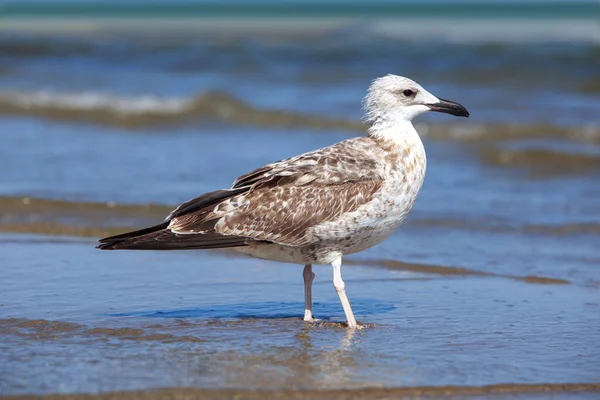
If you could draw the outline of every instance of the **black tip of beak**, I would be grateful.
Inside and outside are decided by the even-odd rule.
[[[450,101],[442,99],[439,99],[439,102],[431,104],[426,105],[433,111],[447,113],[456,116],[469,117],[470,114],[466,108],[460,104]]]

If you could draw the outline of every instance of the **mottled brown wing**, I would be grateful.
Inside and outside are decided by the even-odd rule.
[[[324,184],[333,184],[347,182],[356,182],[364,180],[381,178],[381,165],[378,161],[377,152],[382,151],[368,138],[356,138],[340,142],[334,145],[267,165],[236,178],[231,189],[237,189],[249,186],[258,186],[276,183],[283,184],[293,182],[303,185],[313,182]],[[303,177],[298,183],[294,181]]]
[[[324,222],[335,220],[346,212],[354,211],[360,206],[368,202],[381,185],[381,181],[373,180],[367,180],[358,182],[347,182],[339,184],[325,185],[295,186],[291,185],[270,187],[264,187],[242,196],[241,205],[236,211],[229,213],[218,220],[214,228],[216,232],[226,235],[232,235],[249,237],[255,240],[266,241],[292,246],[302,246],[310,243],[313,238],[308,235],[307,230],[312,227]]]
[[[232,235],[260,241],[268,241],[291,246],[301,246],[311,242],[311,238],[307,236],[307,228],[338,218],[346,212],[350,212],[369,201],[382,184],[382,168],[373,154],[372,144],[361,139],[352,139],[333,146],[265,166],[240,177],[234,182],[232,189],[248,188],[245,192],[227,198],[212,208],[174,217],[168,227],[177,234],[198,234],[214,231],[223,235]]]

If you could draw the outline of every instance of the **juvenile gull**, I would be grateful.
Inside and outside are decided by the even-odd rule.
[[[373,81],[363,102],[366,120],[370,125],[366,137],[352,138],[327,147],[266,165],[237,178],[231,188],[207,193],[180,205],[161,224],[148,228],[102,239],[98,248],[106,250],[127,249],[162,250],[231,248],[254,257],[290,263],[304,264],[305,321],[313,321],[311,296],[313,279],[312,264],[331,264],[333,269],[333,285],[340,299],[349,329],[358,327],[347,297],[341,274],[342,257],[371,247],[381,242],[397,229],[409,212],[423,183],[426,166],[426,157],[423,145],[411,122],[414,117],[431,110],[468,118],[469,114],[463,105],[435,97],[409,78],[388,75]]]

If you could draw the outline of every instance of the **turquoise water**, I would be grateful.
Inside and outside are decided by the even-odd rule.
[[[74,2],[60,1],[28,2],[3,1],[1,13],[5,17],[42,16],[47,17],[101,16],[139,18],[150,17],[170,17],[185,18],[227,16],[239,15],[244,16],[275,17],[291,16],[296,17],[358,17],[362,18],[375,17],[429,17],[433,16],[457,18],[524,18],[528,19],[567,18],[594,18],[600,15],[600,7],[594,1],[552,2],[504,2],[428,1],[424,2],[406,1],[376,1],[372,2],[360,1],[321,1],[317,2],[287,1],[257,1],[253,2],[235,1],[216,2],[202,1],[136,1]]]

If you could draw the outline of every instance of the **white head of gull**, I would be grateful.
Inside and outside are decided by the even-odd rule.
[[[394,140],[405,130],[412,134],[414,130],[411,121],[416,117],[428,111],[434,111],[443,112],[458,116],[468,117],[469,113],[462,105],[446,100],[437,98],[411,79],[390,74],[383,77],[375,79],[370,86],[363,102],[365,113],[364,120],[372,125],[368,132],[372,135]]]
[[[312,264],[332,264],[333,284],[343,306],[348,328],[359,328],[349,303],[341,273],[342,256],[367,249],[381,242],[398,228],[412,207],[423,182],[426,166],[425,150],[411,120],[428,110],[469,117],[468,111],[460,104],[438,98],[410,79],[394,75],[387,75],[373,81],[364,100],[365,120],[371,125],[366,136],[346,140],[327,147],[266,165],[237,178],[229,189],[218,190],[204,194],[180,205],[162,223],[155,226],[102,239],[98,248],[106,250],[128,249],[151,250],[199,249],[228,248],[254,257],[304,265],[305,321],[313,323],[312,304]]]

